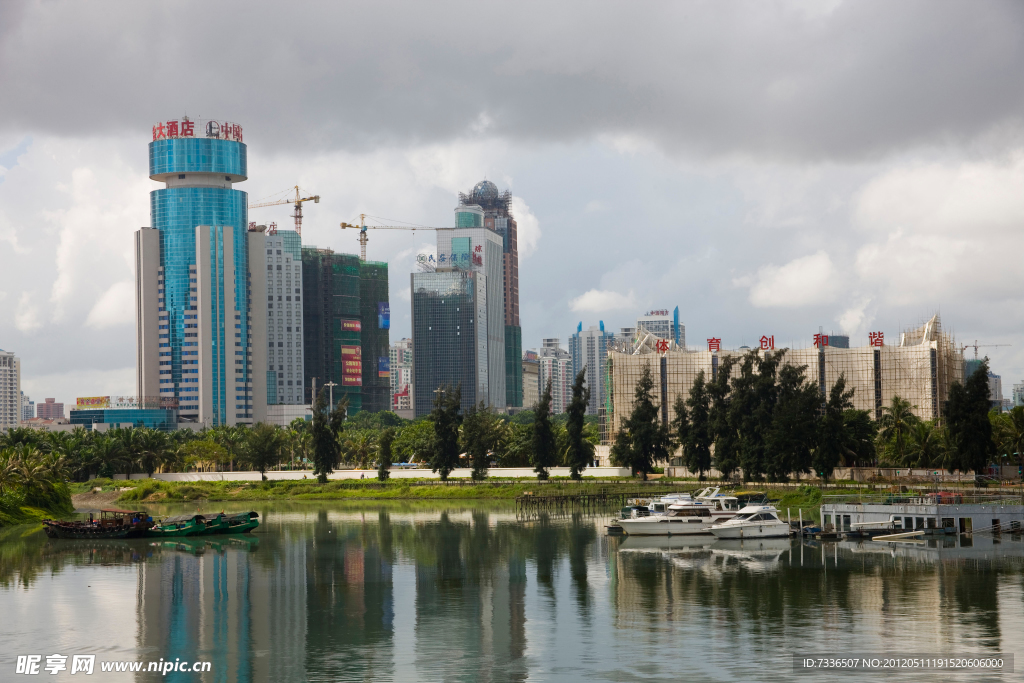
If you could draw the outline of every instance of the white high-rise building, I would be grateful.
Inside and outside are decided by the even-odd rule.
[[[35,403],[22,390],[21,395],[21,420],[23,421],[35,418]]]
[[[392,410],[412,410],[413,373],[413,355],[412,338],[403,338],[390,346],[390,375],[392,402]]]
[[[672,313],[666,309],[648,311],[637,320],[637,334],[642,334],[643,329],[662,339],[673,341],[679,346],[685,348],[685,328],[679,321],[679,310],[677,306]]]
[[[542,397],[550,379],[551,385],[551,414],[559,414],[565,412],[571,397],[573,381],[572,370],[572,358],[568,351],[560,347],[560,338],[547,338],[542,340],[542,348],[538,350],[539,372],[539,392]]]
[[[301,236],[293,230],[271,230],[266,232],[267,286],[267,332],[269,343],[266,373],[267,381],[267,405],[304,405],[303,379],[304,369],[302,353],[303,348],[302,273]]]
[[[585,384],[590,390],[590,399],[587,410],[588,415],[598,415],[600,408],[604,406],[606,395],[605,389],[607,352],[615,337],[613,333],[605,331],[604,322],[600,321],[599,326],[592,326],[584,331],[581,321],[578,325],[577,330],[570,338],[570,352],[572,359],[572,377],[571,382],[575,382],[575,375],[585,369]]]
[[[21,423],[21,396],[20,373],[20,361],[13,353],[0,349],[0,430],[16,427]]]

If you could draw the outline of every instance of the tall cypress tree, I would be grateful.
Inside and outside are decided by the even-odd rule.
[[[951,387],[946,412],[947,416],[948,434],[954,453],[949,463],[962,471],[972,471],[979,474],[991,462],[997,451],[992,435],[992,426],[988,416],[991,405],[988,379],[989,365],[986,357],[973,374],[967,379],[965,384],[955,383]]]
[[[806,366],[783,365],[778,372],[778,401],[774,409],[771,426],[766,439],[766,470],[772,481],[783,481],[793,472],[800,473],[808,471],[811,466],[811,456],[817,440],[817,424],[820,405],[819,389],[815,384],[805,381]]]
[[[477,480],[486,479],[490,453],[494,447],[497,437],[497,420],[493,412],[482,400],[478,406],[472,406],[467,412],[463,421],[463,435],[464,449],[470,458],[472,467],[472,479]]]
[[[394,427],[388,427],[383,430],[379,439],[378,446],[378,480],[383,482],[388,480],[390,476],[390,470],[393,460],[392,446],[396,435]]]
[[[670,439],[667,427],[662,424],[660,417],[660,407],[653,402],[652,393],[654,383],[649,364],[645,365],[635,388],[633,409],[629,417],[623,421],[622,429],[628,436],[628,440],[621,441],[617,436],[612,456],[622,465],[630,467],[633,475],[642,474],[645,481],[657,461],[667,460]]]
[[[576,375],[573,387],[571,400],[567,410],[568,418],[566,425],[566,445],[565,462],[570,468],[570,475],[573,480],[580,480],[582,471],[593,461],[594,445],[584,438],[585,416],[591,393],[589,387],[585,387],[585,381],[586,367]]]
[[[685,404],[689,407],[689,425],[684,442],[684,456],[687,467],[691,472],[697,472],[699,479],[703,480],[705,471],[711,469],[711,447],[713,443],[713,438],[711,422],[711,398],[702,369],[695,379],[689,393],[689,397]]]
[[[339,437],[343,429],[343,425],[347,411],[347,400],[339,402],[332,411],[328,407],[327,388],[323,387],[319,393],[314,403],[312,429],[314,471],[319,483],[326,483],[329,476],[338,462],[340,454],[340,446]]]
[[[441,481],[447,481],[450,472],[458,466],[459,456],[459,429],[462,419],[460,412],[461,404],[461,385],[453,388],[449,385],[439,388],[435,397],[431,418],[434,428],[434,437],[430,463],[432,471],[439,472]]]
[[[538,480],[547,480],[549,476],[549,469],[556,464],[557,452],[557,445],[550,419],[552,383],[549,378],[544,393],[535,410],[532,440],[533,451],[531,460],[537,475]]]
[[[845,376],[841,373],[829,392],[829,397],[818,424],[818,438],[813,457],[814,468],[826,484],[839,462],[850,439],[844,419],[844,412],[853,407],[852,398],[855,390],[846,391]]]
[[[737,360],[734,356],[727,356],[722,361],[712,382],[706,383],[710,402],[709,421],[709,436],[714,440],[714,464],[721,474],[723,480],[728,479],[739,466],[737,431],[730,408],[732,398],[730,390],[731,371]]]

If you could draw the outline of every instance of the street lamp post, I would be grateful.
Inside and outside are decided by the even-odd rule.
[[[323,385],[329,388],[329,392],[330,408],[332,412],[334,408],[333,397],[333,387],[338,385],[332,381],[331,381]]]

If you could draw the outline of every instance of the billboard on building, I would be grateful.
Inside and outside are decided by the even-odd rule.
[[[361,332],[361,321],[357,320],[345,319],[341,320],[342,331],[347,332]]]
[[[390,329],[390,313],[389,302],[378,302],[378,325],[379,329]]]
[[[386,377],[390,377],[390,357],[378,357],[378,377],[384,378]]]
[[[362,380],[361,375],[343,375],[342,380],[342,386],[362,386]]]
[[[110,396],[100,396],[98,397],[78,397],[76,400],[76,407],[79,409],[106,409],[110,407]]]

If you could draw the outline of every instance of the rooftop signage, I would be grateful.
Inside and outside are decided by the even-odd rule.
[[[192,120],[185,116],[180,121],[172,120],[159,122],[152,127],[152,140],[184,138],[192,138],[197,137],[197,131],[205,134],[205,138],[231,140],[243,143],[243,131],[240,125],[226,121],[208,120]]]
[[[644,314],[644,317],[653,316],[667,316],[671,313],[666,309],[660,309],[658,310],[653,310],[648,312]]]

